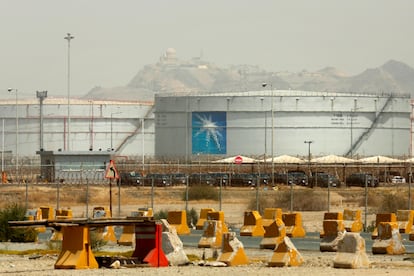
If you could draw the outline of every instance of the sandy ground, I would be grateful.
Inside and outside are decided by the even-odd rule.
[[[370,268],[360,269],[333,269],[333,260],[336,253],[332,252],[306,251],[300,252],[304,259],[304,263],[298,267],[285,267],[281,268],[267,267],[267,263],[273,254],[272,250],[264,249],[254,249],[246,248],[246,254],[250,261],[248,265],[236,267],[223,267],[201,266],[196,263],[192,263],[186,266],[154,268],[145,267],[113,269],[55,270],[54,265],[57,259],[57,255],[18,255],[0,254],[0,275],[7,275],[137,275],[209,275],[223,273],[230,275],[305,275],[367,275],[414,275],[414,264],[411,255],[377,255],[367,254],[371,263]],[[122,191],[121,209],[118,209],[116,188],[114,188],[113,202],[113,212],[115,217],[119,213],[123,217],[140,207],[149,207],[153,206],[155,210],[182,210],[186,208],[191,209],[212,208],[219,210],[219,202],[213,201],[202,201],[185,203],[182,199],[167,198],[170,193],[172,197],[172,191],[164,193],[158,192],[153,200],[148,196],[148,190],[139,189]],[[80,204],[66,191],[62,191],[62,208],[70,207],[73,211],[75,217],[83,217],[86,213],[90,213],[94,206],[105,206],[105,202],[108,202],[107,189],[93,192],[88,205]],[[225,214],[225,222],[233,227],[241,227],[243,223],[243,213],[247,208],[250,199],[241,197],[234,198],[227,195],[221,206]],[[302,212],[302,218],[304,227],[307,232],[319,232],[322,228],[322,223],[324,211],[316,212]],[[35,195],[34,188],[30,190],[30,206],[53,205],[55,193],[43,188],[37,188],[43,196]],[[13,243],[0,243],[0,250],[13,250],[24,251],[30,249],[47,249],[46,244],[42,243],[19,244]],[[343,199],[333,194],[331,211],[341,211],[348,206],[343,203]],[[185,253],[189,255],[202,256],[204,250],[196,248],[184,248]],[[104,251],[132,250],[130,248],[123,248],[116,246],[103,248]],[[21,191],[8,191],[9,195],[21,197]],[[368,223],[376,218],[374,214],[368,214]],[[251,190],[244,193],[251,193],[250,198],[255,196]]]
[[[250,264],[241,266],[225,267],[201,266],[196,262],[186,266],[172,267],[163,267],[157,268],[145,267],[110,269],[105,268],[97,269],[76,270],[54,269],[54,264],[57,258],[57,255],[26,255],[22,256],[10,255],[0,255],[0,275],[7,275],[103,275],[182,275],[186,276],[195,275],[215,275],[224,273],[230,275],[297,275],[303,276],[304,274],[313,275],[335,275],[339,276],[344,275],[397,275],[401,276],[414,274],[414,264],[412,260],[403,260],[408,256],[404,255],[393,256],[391,255],[376,255],[368,254],[371,263],[369,268],[359,269],[339,269],[333,268],[333,260],[336,253],[332,252],[314,252],[308,251],[300,252],[304,259],[304,263],[300,266],[296,267],[284,267],[280,268],[267,266],[267,262],[273,254],[273,250],[246,249],[246,254],[250,260]],[[191,254],[201,256],[204,250],[196,248],[184,248],[186,254]],[[11,249],[14,246],[9,245]]]

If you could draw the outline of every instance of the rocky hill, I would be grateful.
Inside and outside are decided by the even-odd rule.
[[[161,57],[159,62],[146,66],[139,71],[126,86],[109,88],[95,87],[83,98],[94,99],[152,101],[156,93],[174,93],[178,94],[199,93],[212,93],[238,91],[238,92],[260,90],[262,82],[272,83],[273,89],[286,89],[312,91],[353,92],[376,94],[389,93],[414,95],[414,69],[404,63],[392,60],[377,68],[368,69],[360,74],[353,76],[348,76],[336,68],[330,67],[314,72],[304,71],[296,73],[288,72],[268,72],[256,66],[244,65],[237,65],[226,68],[221,68],[200,59],[193,59],[189,61],[182,61],[176,58],[175,49],[168,49],[165,56]]]

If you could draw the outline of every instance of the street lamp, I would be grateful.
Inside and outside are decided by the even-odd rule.
[[[66,39],[68,43],[68,70],[67,75],[68,73],[67,82],[67,92],[68,100],[67,98],[68,112],[68,116],[67,114],[68,120],[68,125],[67,144],[67,149],[69,152],[70,148],[70,133],[71,135],[70,128],[70,41],[75,38],[69,33],[67,33],[67,36],[63,38]]]
[[[15,92],[15,103],[16,129],[16,149],[15,147],[16,155],[16,162],[15,166],[16,173],[15,171],[16,176],[16,180],[19,185],[20,183],[18,170],[19,156],[18,148],[19,140],[19,126],[18,107],[18,90],[13,88],[8,88],[8,92]]]
[[[307,140],[303,142],[307,144],[308,144],[308,161],[310,166],[311,156],[311,152],[310,148],[311,150],[311,145],[313,142],[314,141]]]
[[[274,157],[274,109],[273,102],[274,98],[273,91],[273,87],[272,83],[268,84],[264,82],[263,84],[262,82],[262,87],[267,87],[269,84],[271,91],[271,123],[272,127],[271,136],[271,152],[272,160],[271,158],[272,166],[272,185],[274,185],[274,161],[273,163]]]
[[[40,151],[42,151],[44,150],[43,143],[43,102],[44,100],[47,96],[47,91],[36,91],[36,95],[38,99],[39,97],[40,107],[40,144]]]
[[[308,144],[308,162],[309,176],[311,175],[310,162],[311,158],[310,157],[310,145],[314,142],[312,141],[308,140],[303,142],[306,144]]]

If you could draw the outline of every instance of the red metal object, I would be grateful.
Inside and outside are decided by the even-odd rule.
[[[169,262],[162,249],[162,225],[160,224],[156,224],[156,230],[155,237],[156,235],[155,242],[155,246],[148,254],[144,259],[144,262],[148,262],[151,266],[155,267],[168,266]]]
[[[135,250],[131,257],[136,257],[140,261],[145,262],[149,264],[154,267],[167,266],[169,263],[162,249],[162,225],[152,221],[151,221],[135,225]]]

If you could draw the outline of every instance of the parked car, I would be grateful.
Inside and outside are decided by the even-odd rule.
[[[163,187],[172,185],[171,184],[171,177],[169,174],[157,173],[149,173],[145,178],[145,185],[150,186],[152,185],[152,181],[154,182],[154,186]]]
[[[365,187],[366,183],[368,187],[378,187],[379,183],[377,178],[373,177],[372,174],[366,173],[355,173],[353,174],[352,174],[346,178],[346,184],[348,187],[351,186]]]
[[[189,181],[191,185],[214,185],[215,180],[213,178],[210,174],[206,173],[194,173],[189,175]]]
[[[172,185],[186,185],[186,174],[182,173],[172,173],[171,175],[170,173]]]
[[[210,175],[214,181],[214,185],[220,186],[220,183],[223,186],[227,186],[229,183],[229,174],[220,172],[212,172],[214,173],[210,173]]]
[[[257,180],[254,174],[248,173],[238,173],[231,175],[231,186],[245,187],[254,186],[256,185],[256,182]]]
[[[302,186],[307,186],[308,184],[308,178],[305,172],[301,171],[290,171],[288,172],[289,176],[289,179],[291,179],[291,183],[289,182],[289,184],[301,185]]]
[[[310,179],[310,183],[311,187],[328,187],[328,183],[329,185],[329,187],[340,187],[340,181],[334,176],[330,174],[322,172],[316,172]]]
[[[263,173],[257,173],[254,175],[256,178],[256,183],[259,179],[260,181],[260,185],[268,185],[271,181],[271,175]]]
[[[117,180],[117,184],[126,185],[138,185],[143,184],[142,181],[142,177],[141,173],[133,171],[131,172],[123,172],[119,173],[120,178]]]
[[[275,184],[281,184],[288,185],[292,184],[293,180],[293,176],[286,173],[275,173],[274,176],[274,180]]]
[[[391,181],[393,183],[406,183],[406,179],[404,177],[400,176],[394,176]]]

